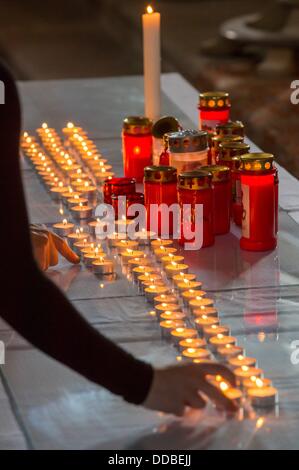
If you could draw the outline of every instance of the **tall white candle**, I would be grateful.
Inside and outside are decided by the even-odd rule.
[[[142,15],[143,31],[143,48],[144,70],[144,82],[145,116],[155,121],[160,118],[161,96],[161,87],[160,82],[161,68],[160,45],[160,13],[154,12],[152,7],[148,5],[146,13]]]

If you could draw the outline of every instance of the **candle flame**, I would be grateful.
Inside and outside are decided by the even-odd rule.
[[[227,383],[225,382],[221,382],[219,386],[221,390],[222,391],[224,392],[228,390],[229,387]]]
[[[148,5],[146,10],[148,14],[152,14],[154,11],[151,5]]]
[[[260,388],[263,387],[263,381],[261,379],[257,378],[255,382],[256,386]]]
[[[63,224],[66,225],[67,223],[67,219],[63,219]]]

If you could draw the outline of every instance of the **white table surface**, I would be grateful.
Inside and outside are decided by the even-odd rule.
[[[15,448],[54,449],[231,449],[299,448],[299,365],[291,365],[291,341],[299,340],[299,251],[299,182],[280,167],[280,224],[278,249],[270,253],[246,253],[238,249],[239,229],[233,227],[230,234],[217,238],[215,246],[200,251],[186,253],[186,260],[215,300],[223,321],[231,326],[232,332],[245,347],[248,355],[256,356],[259,364],[279,389],[280,403],[278,408],[265,414],[248,412],[231,419],[209,407],[201,412],[193,412],[182,420],[166,416],[127,404],[39,352],[15,333],[0,318],[0,339],[6,343],[6,365],[1,367],[0,396],[0,449]],[[120,175],[122,170],[120,130],[122,118],[130,114],[143,114],[142,80],[139,76],[104,79],[25,82],[19,84],[24,108],[24,128],[32,131],[44,121],[59,129],[70,119],[84,127],[96,141],[104,155],[111,161]],[[159,366],[175,362],[176,351],[161,338],[158,326],[148,314],[150,307],[136,289],[120,272],[117,280],[100,288],[98,279],[84,268],[62,262],[56,267],[50,269],[48,275],[61,286],[73,303],[94,326],[137,356]],[[197,126],[197,92],[178,74],[165,74],[162,79],[163,95],[163,113],[176,115],[185,127]],[[23,174],[31,221],[39,223],[52,223],[60,218],[58,210],[38,181],[32,170],[24,163]],[[103,358],[99,357],[99,368]]]

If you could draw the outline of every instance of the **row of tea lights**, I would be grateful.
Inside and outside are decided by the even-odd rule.
[[[182,255],[178,254],[172,240],[149,239],[155,235],[145,231],[134,240],[128,240],[123,230],[131,222],[125,219],[117,221],[119,231],[111,235],[108,240],[111,247],[118,250],[122,262],[129,270],[151,304],[155,305],[150,314],[158,318],[163,337],[172,341],[180,351],[179,360],[186,360],[198,363],[209,360],[214,356],[225,362],[235,373],[240,388],[232,388],[221,376],[212,376],[208,379],[229,398],[241,401],[244,391],[253,406],[265,407],[275,405],[278,397],[277,391],[269,379],[263,377],[263,370],[258,367],[256,359],[244,356],[244,349],[236,344],[236,338],[230,335],[230,328],[221,323],[213,302],[202,289],[202,283],[196,280],[196,275],[188,272],[189,268]],[[34,138],[24,133],[21,143],[24,152],[34,166],[38,174],[50,192],[54,200],[64,202],[75,219],[79,218],[90,219],[92,215],[92,207],[89,202],[95,200],[103,182],[113,176],[112,168],[101,155],[93,142],[82,128],[69,124],[62,130],[66,139],[64,143],[53,128],[43,124],[37,131],[46,153]],[[114,272],[113,261],[107,259],[101,245],[91,241],[90,234],[85,233],[82,228],[74,230],[74,224],[65,220],[60,224],[54,224],[54,228],[61,236],[66,236],[70,244],[88,266],[96,273],[104,274]],[[153,254],[153,258],[146,256],[144,248],[138,245],[150,244]],[[87,224],[93,233],[100,221],[92,221]]]
[[[215,386],[219,387],[228,398],[241,402],[245,394],[249,398],[252,405],[258,407],[265,407],[274,406],[277,402],[278,397],[277,390],[272,384],[270,379],[263,377],[263,370],[258,367],[256,359],[244,355],[244,349],[236,344],[236,338],[230,335],[230,327],[222,325],[212,299],[208,298],[206,292],[202,290],[202,283],[196,280],[196,275],[188,272],[189,266],[184,263],[184,257],[178,254],[172,240],[155,239],[150,241],[153,256],[147,256],[144,250],[135,251],[128,263],[128,268],[133,280],[137,283],[146,298],[155,307],[149,314],[158,319],[163,337],[175,344],[180,352],[176,359],[191,361],[198,363],[209,361],[214,357],[226,363],[234,372],[240,388],[233,388],[220,376],[212,376],[208,378]],[[121,244],[123,248],[127,246],[137,249],[136,245],[132,245],[130,240],[123,240]]]
[[[25,132],[21,140],[21,147],[24,154],[29,160],[36,171],[40,179],[49,192],[55,202],[63,203],[74,219],[91,219],[93,206],[97,199],[98,189],[92,180],[92,172],[86,173],[85,165],[76,154],[76,159],[66,151],[66,147],[55,130],[44,124],[37,131],[42,145],[32,136]],[[92,240],[98,221],[90,220],[88,224],[91,233],[84,232],[83,228],[75,228],[75,224],[64,218],[61,223],[53,223],[53,228],[61,237],[67,237],[69,243],[76,252],[80,255],[83,262],[97,274],[112,274],[114,270],[114,264],[112,260],[108,259],[102,248],[101,244],[97,244]],[[93,148],[89,150],[93,153],[94,157],[98,157],[97,150]],[[60,213],[64,214],[64,210],[60,208]]]

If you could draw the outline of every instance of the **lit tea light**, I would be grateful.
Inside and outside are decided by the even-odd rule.
[[[189,360],[192,359],[210,359],[210,353],[207,349],[201,348],[197,348],[189,347],[189,348],[182,350],[181,355],[182,353],[182,357]]]
[[[177,343],[178,343],[183,339],[192,338],[196,338],[197,336],[197,332],[196,330],[192,328],[183,327],[180,327],[173,329],[170,334],[172,339]]]
[[[183,292],[190,289],[196,290],[196,289],[200,290],[202,288],[202,284],[201,282],[192,280],[192,281],[187,279],[183,279],[183,281],[177,283],[176,285],[178,290],[182,292]]]
[[[66,192],[68,190],[67,186],[66,188],[61,180],[57,185],[55,185],[50,189],[50,193],[53,199],[57,201],[61,199],[62,198],[62,194]]]
[[[88,241],[87,238],[82,239],[84,240],[80,240],[78,241],[73,243],[73,248],[75,252],[81,254],[81,251],[87,248],[90,248],[93,244],[93,243]]]
[[[91,232],[92,233],[96,235],[97,233],[97,229],[99,230],[103,229],[107,226],[107,222],[103,221],[99,218],[98,218],[94,220],[93,220],[88,223],[88,226]]]
[[[204,327],[203,332],[205,337],[208,339],[211,337],[215,336],[218,334],[226,335],[229,334],[230,330],[228,326],[221,325],[217,325],[213,324],[214,325]]]
[[[216,325],[220,324],[219,323],[219,319],[214,317],[211,317],[204,315],[200,316],[198,316],[194,321],[196,327],[201,334],[203,334],[203,328],[207,326]]]
[[[106,274],[113,274],[114,270],[114,265],[112,261],[107,259],[105,259],[102,257],[99,258],[94,260],[91,264],[92,269],[95,274],[105,275]]]
[[[239,346],[230,344],[226,344],[225,346],[221,346],[217,348],[217,356],[222,359],[222,360],[227,361],[231,358],[235,357],[241,354],[243,354],[243,348]]]
[[[157,295],[166,294],[169,292],[169,287],[165,286],[161,286],[151,285],[147,287],[144,290],[145,295],[148,301],[153,303],[154,301],[154,299]]]
[[[79,229],[76,229],[76,231],[71,233],[67,236],[67,238],[71,245],[77,241],[81,241],[86,238],[88,241],[89,239],[89,235],[90,234],[84,233],[83,228]]]
[[[182,282],[182,281],[186,279],[187,280],[192,281],[196,280],[196,275],[191,273],[187,273],[181,272],[177,274],[175,274],[172,278],[172,280],[175,285],[177,285]]]
[[[81,251],[83,255],[83,259],[85,263],[87,266],[91,266],[93,261],[99,259],[105,258],[107,255],[97,247],[96,247],[94,251],[90,251],[85,253],[83,253],[84,250]]]
[[[226,382],[222,380],[219,384],[219,388],[225,396],[225,397],[238,403],[240,403],[242,399],[243,395],[241,390],[237,388],[232,387]]]
[[[87,181],[81,186],[78,186],[78,191],[82,193],[82,195],[90,200],[95,199],[97,195],[97,190],[96,186],[94,186]]]
[[[155,272],[156,270],[154,267],[146,265],[143,265],[141,264],[142,260],[141,258],[136,258],[138,259],[138,263],[140,263],[140,265],[136,266],[132,269],[133,276],[138,279],[139,276],[146,273],[150,274]],[[134,257],[133,259],[128,261],[128,264],[132,263],[130,262],[136,259]]]
[[[154,251],[155,256],[159,259],[171,254],[174,255],[178,250],[175,248],[171,246],[170,247],[161,245],[159,248],[155,248]]]
[[[247,391],[247,395],[251,402],[252,406],[264,408],[265,407],[271,407],[275,406],[278,402],[278,392],[276,388],[272,386],[266,385],[263,379],[257,378],[255,383],[255,387],[249,388]]]
[[[121,252],[120,254],[123,264],[127,264],[129,259],[130,259],[143,256],[143,252],[139,250],[135,250],[127,248],[127,249]]]
[[[80,195],[74,195],[74,197],[71,197],[67,199],[67,204],[69,209],[71,209],[75,206],[77,206],[80,204],[84,205],[88,205],[88,199],[83,197]]]
[[[194,317],[196,317],[204,315],[211,317],[219,318],[218,317],[218,313],[217,309],[213,307],[207,306],[202,305],[200,308],[196,308],[192,310],[192,313]]]
[[[197,289],[190,289],[184,290],[181,294],[182,297],[185,304],[188,305],[190,300],[193,299],[203,300],[202,299],[204,296],[205,298],[206,292],[200,289],[200,287]]]
[[[190,308],[192,312],[196,309],[203,307],[212,307],[214,302],[212,299],[200,296],[197,295],[195,298],[191,298],[189,301],[189,308]]]
[[[155,309],[158,315],[160,315],[164,312],[168,311],[169,312],[180,311],[180,307],[178,304],[174,303],[171,303],[163,302],[159,304],[157,304],[155,305]]]
[[[165,311],[161,313],[160,317],[161,321],[164,320],[182,320],[186,319],[186,314],[180,311]]]
[[[115,247],[122,253],[124,251],[128,249],[130,249],[134,250],[138,248],[138,241],[130,240],[120,240],[115,243]]]
[[[163,266],[169,265],[168,264],[173,262],[180,263],[184,262],[184,256],[175,255],[170,253],[171,254],[165,255],[167,256],[163,256],[160,258],[160,262],[162,263]]]
[[[61,236],[64,237],[65,237],[71,233],[74,228],[74,224],[67,221],[67,219],[62,219],[64,220],[60,223],[53,224],[53,227],[56,233]]]
[[[228,364],[233,368],[235,368],[243,366],[255,366],[256,364],[256,359],[251,357],[246,357],[241,354],[239,354],[239,355],[228,360]]]
[[[187,272],[189,268],[189,267],[187,264],[172,262],[169,264],[165,265],[165,271],[168,277],[172,278],[172,276],[181,272]]]
[[[129,225],[133,224],[133,220],[129,219],[128,219],[124,216],[122,216],[122,218],[115,221],[115,225],[117,229],[118,232],[126,232]]]
[[[206,346],[207,344],[205,339],[203,338],[199,338],[195,337],[197,338],[189,338],[183,339],[179,341],[179,346],[180,350],[183,350],[189,348],[196,348],[194,349],[201,348],[206,348]]]
[[[226,346],[224,345],[230,344],[234,345],[236,342],[237,341],[235,337],[226,335],[227,334],[221,333],[219,333],[215,335],[217,336],[213,336],[209,338],[209,342],[210,346],[213,351],[217,351],[217,348],[221,346]]]
[[[171,331],[172,331],[176,328],[184,328],[185,324],[183,320],[164,320],[160,322],[160,324],[162,336],[169,337],[170,337]]]
[[[98,172],[96,178],[99,184],[103,184],[106,179],[111,178],[114,176],[114,172],[110,171],[106,171],[105,168],[102,168],[102,170]]]
[[[136,240],[138,240],[140,245],[149,245],[152,238],[156,237],[156,233],[152,231],[149,231],[143,228],[142,230],[136,232],[135,235],[134,234]]]
[[[93,211],[92,207],[88,206],[89,205],[84,205],[81,203],[79,203],[79,205],[72,206],[70,210],[72,214],[75,219],[87,219],[92,217],[92,211]]]
[[[156,239],[151,241],[151,246],[153,249],[158,248],[162,246],[169,246],[173,245],[173,240],[166,239],[162,239],[158,238]]]
[[[234,373],[236,377],[241,383],[242,384],[245,379],[250,379],[250,377],[254,376],[258,378],[260,378],[263,374],[263,370],[259,368],[256,367],[242,366],[235,369],[234,368]]]
[[[150,284],[159,285],[165,285],[165,284],[162,280],[161,276],[159,274],[153,273],[145,273],[140,275],[139,275],[137,279],[140,286],[144,285],[145,286],[152,285]]]
[[[117,242],[123,239],[126,239],[128,234],[124,233],[113,232],[113,233],[107,235],[107,238],[110,246],[114,248]],[[142,255],[143,257],[143,252]]]
[[[96,244],[95,242],[91,242],[86,245],[87,246],[81,247],[81,249],[80,250],[83,255],[89,253],[99,252],[103,252],[103,249],[101,244],[100,243]]]
[[[172,294],[163,294],[154,298],[154,301],[155,305],[162,303],[166,303],[175,304],[179,301],[178,300],[176,296]]]
[[[261,379],[255,376],[252,376],[248,379],[244,379],[242,383],[243,386],[246,390],[250,388],[256,388],[256,381],[258,380],[262,380],[263,386],[267,387],[272,386],[272,382],[271,380],[267,378],[263,378]]]

